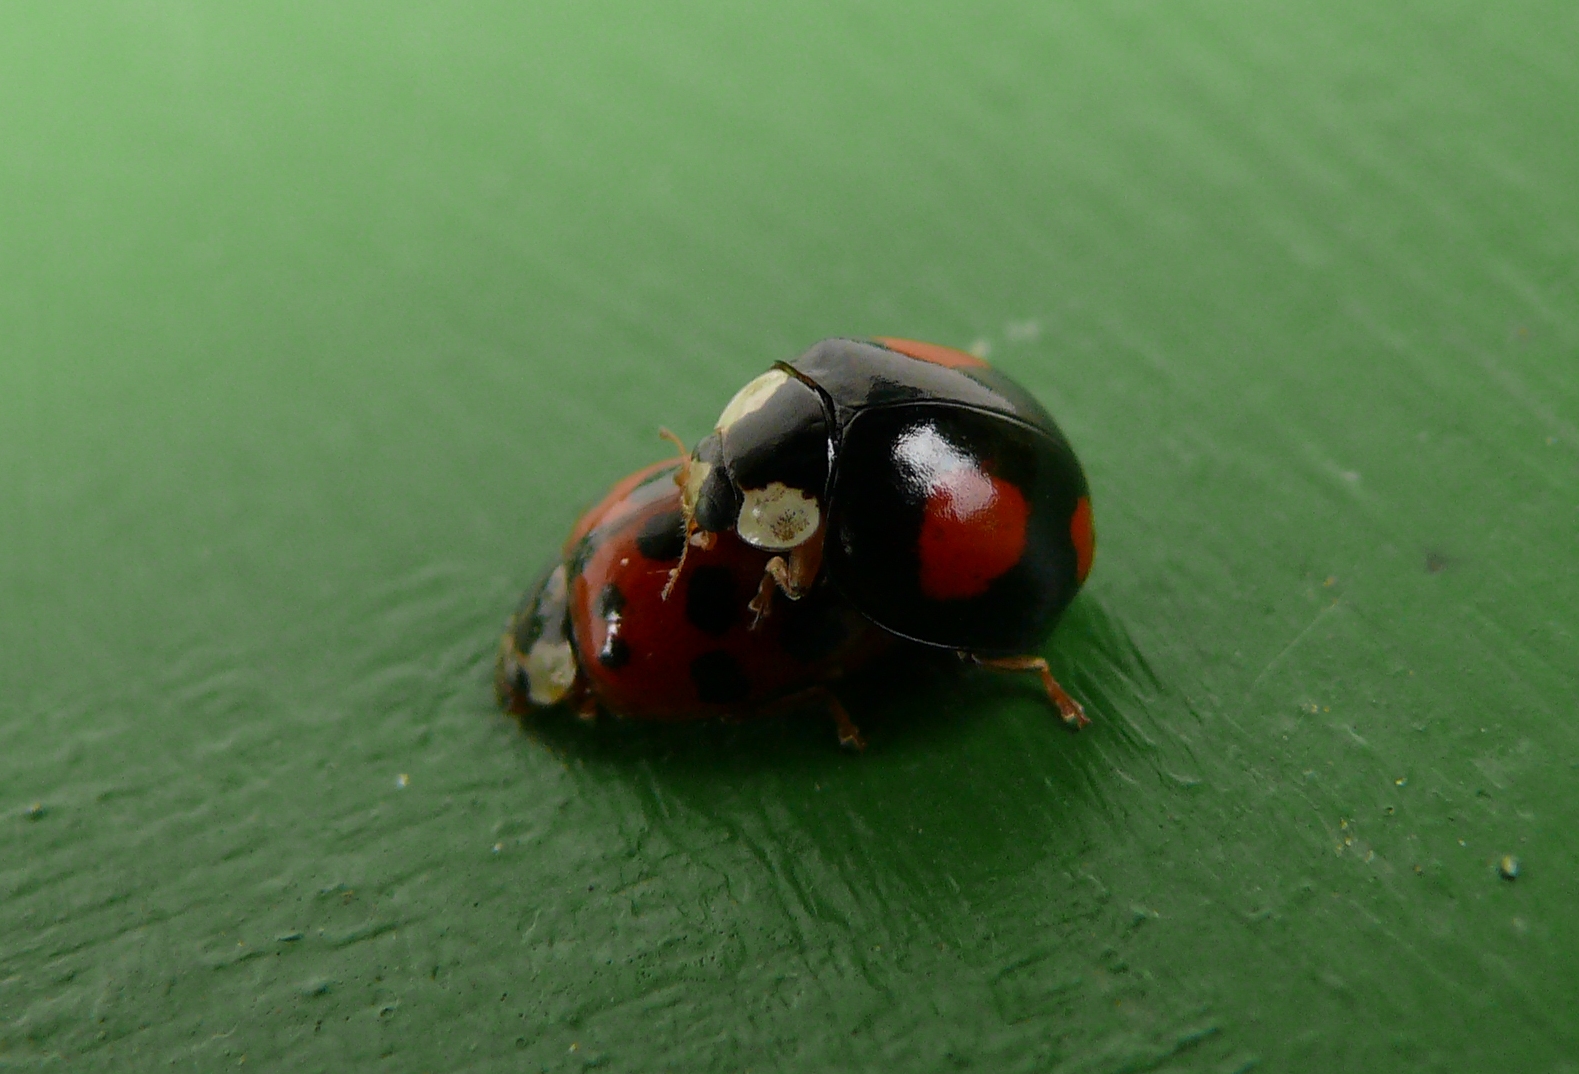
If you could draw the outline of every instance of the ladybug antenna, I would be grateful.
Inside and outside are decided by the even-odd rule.
[[[661,601],[667,601],[676,585],[689,551],[692,535],[697,531],[694,519],[694,507],[683,493],[681,499],[684,519],[685,537],[679,562],[670,570],[660,597]],[[666,427],[660,427],[658,434],[660,439],[667,440],[675,446],[680,456],[680,464],[673,481],[683,490],[687,487],[691,464],[691,453],[682,440]]]
[[[675,484],[683,488],[689,473],[691,458],[691,452],[677,435],[665,427],[660,427],[658,431],[659,438],[673,444],[676,448],[680,457],[680,467],[674,478]]]
[[[668,573],[667,579],[659,597],[663,602],[668,600],[678,580],[688,554],[690,543],[689,536],[691,529],[691,524],[688,519],[686,524],[687,538],[683,544],[680,559]]]

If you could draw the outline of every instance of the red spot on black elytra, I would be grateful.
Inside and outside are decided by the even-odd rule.
[[[1094,557],[1095,542],[1092,513],[1089,498],[1082,496],[1078,501],[1070,523],[1070,531],[1077,558],[1076,570],[1078,582],[1083,584],[1089,574]]]
[[[981,368],[989,366],[986,361],[971,354],[956,349],[919,341],[879,336],[876,341],[889,349],[919,360],[951,368]]]
[[[1023,495],[1013,484],[971,467],[947,471],[934,480],[925,504],[918,544],[921,590],[929,600],[966,599],[984,594],[993,581],[1017,565],[1024,551],[1029,510]]]

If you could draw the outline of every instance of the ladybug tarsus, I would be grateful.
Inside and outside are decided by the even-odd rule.
[[[864,751],[867,746],[867,741],[852,720],[847,711],[837,697],[824,689],[823,694],[830,712],[834,719],[841,747],[856,752]]]
[[[816,567],[808,565],[819,563],[821,558],[806,554],[803,546],[792,550],[788,561],[781,555],[774,556],[767,563],[756,594],[748,606],[754,615],[751,629],[756,629],[760,622],[770,614],[775,592],[780,592],[793,602],[802,599],[816,580]]]
[[[1063,689],[1053,676],[1046,659],[1036,656],[986,657],[974,654],[960,654],[977,665],[992,670],[1011,672],[1035,672],[1039,674],[1045,692],[1067,726],[1072,730],[1077,731],[1091,723],[1090,719],[1085,715],[1083,707]]]
[[[771,562],[761,579],[756,593],[747,606],[753,617],[749,629],[756,632],[762,622],[770,613],[773,596],[778,584],[772,572],[773,563]],[[783,563],[777,558],[774,562]]]

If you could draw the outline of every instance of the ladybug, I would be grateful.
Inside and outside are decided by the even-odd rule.
[[[772,555],[727,533],[688,553],[685,574],[671,583],[671,575],[686,551],[687,530],[678,477],[683,463],[672,460],[652,465],[624,479],[577,522],[565,544],[561,560],[544,572],[522,601],[503,638],[496,667],[496,692],[501,705],[518,716],[561,703],[592,719],[600,707],[618,715],[645,720],[674,721],[720,716],[739,717],[820,703],[834,717],[842,744],[860,749],[866,743],[827,685],[894,645],[896,640],[861,615],[830,585],[815,585],[786,612],[759,624],[747,606]]]
[[[1037,672],[1050,699],[1073,728],[1088,723],[1080,706],[1053,679],[1045,659],[1031,654],[1073,599],[1091,569],[1095,543],[1088,483],[1074,452],[1046,410],[1016,382],[969,353],[919,341],[825,339],[790,363],[780,362],[744,386],[725,406],[712,433],[697,444],[681,474],[687,548],[707,549],[727,535],[770,554],[750,608],[759,619],[769,617],[780,594],[792,605],[826,584],[887,633],[926,646],[949,649],[984,667]],[[684,561],[672,575],[676,585],[685,575]]]
[[[1037,672],[1048,696],[1071,728],[1088,722],[1079,704],[1056,683],[1045,660],[1029,652],[1049,633],[1088,575],[1095,548],[1088,487],[1077,458],[1049,415],[1024,389],[971,354],[917,341],[829,339],[752,380],[727,403],[712,432],[688,453],[678,440],[680,460],[655,464],[624,479],[576,523],[557,562],[529,589],[502,640],[495,676],[499,703],[518,715],[561,703],[592,719],[600,707],[620,716],[667,721],[764,713],[816,702],[828,708],[847,747],[865,743],[829,686],[895,644],[948,650],[989,669]]]

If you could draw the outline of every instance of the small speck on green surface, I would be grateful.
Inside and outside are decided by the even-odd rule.
[[[1574,1070],[1579,1050],[1579,759],[1576,534],[1579,517],[1579,9],[1570,4],[841,4],[161,3],[6,4],[0,26],[0,789],[0,1068],[81,1070],[256,1069],[1121,1071]],[[524,730],[492,708],[489,662],[510,605],[583,508],[615,478],[664,454],[659,424],[693,439],[756,372],[829,334],[921,337],[987,354],[1055,412],[1091,476],[1100,549],[1089,586],[1043,651],[1094,722],[1070,736],[1026,684],[969,674],[870,676],[845,694],[872,747],[849,757],[821,719],[663,729],[549,720]]]

